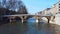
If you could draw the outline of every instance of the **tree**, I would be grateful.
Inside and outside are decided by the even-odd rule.
[[[4,8],[14,11],[15,11],[20,14],[27,14],[27,11],[25,6],[21,0],[2,0],[2,4]]]
[[[27,11],[25,6],[21,6],[23,7],[19,8],[18,12],[21,14],[24,14],[22,13],[27,14]]]

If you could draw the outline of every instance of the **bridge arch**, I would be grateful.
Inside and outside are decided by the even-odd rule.
[[[49,23],[51,19],[51,16],[45,16],[47,19],[48,20],[47,23]]]
[[[19,16],[15,16],[14,19],[14,20],[19,21],[21,21],[21,18]]]
[[[39,20],[41,20],[45,23],[49,22],[48,21],[48,18],[46,17],[41,17],[41,19]]]
[[[30,18],[29,19],[28,17],[27,22],[35,23],[36,19],[32,17]]]

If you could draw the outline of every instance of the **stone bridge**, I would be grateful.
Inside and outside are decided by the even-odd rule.
[[[11,23],[14,19],[15,21],[16,16],[17,17],[21,18],[21,22],[24,23],[25,22],[27,18],[35,18],[36,19],[36,23],[39,23],[41,18],[44,17],[46,17],[48,20],[48,24],[50,20],[53,21],[55,17],[55,16],[48,15],[44,15],[38,14],[38,15],[26,14],[19,14],[15,15],[4,15],[0,17],[8,17],[8,18],[10,22]]]

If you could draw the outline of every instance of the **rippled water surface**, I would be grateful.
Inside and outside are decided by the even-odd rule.
[[[38,24],[34,22],[35,23],[31,22],[26,22],[22,24],[21,22],[12,22],[12,24],[10,23],[5,24],[1,25],[0,26],[0,34],[60,34],[60,26],[57,25],[44,23],[42,22]]]
[[[10,23],[1,25],[0,28],[0,33],[3,34],[60,34],[60,26],[51,24],[43,24],[31,23],[27,23],[21,24],[23,23],[16,23],[18,22],[11,24]]]

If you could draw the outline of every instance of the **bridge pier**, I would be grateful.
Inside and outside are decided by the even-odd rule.
[[[41,17],[37,17],[36,15],[35,20],[36,18],[36,23],[40,23],[40,21]]]
[[[21,22],[22,20],[22,23],[24,23],[24,19],[22,18]]]
[[[9,17],[9,22],[12,23],[12,21],[16,21],[13,19],[16,17]]]
[[[36,23],[39,23],[40,21],[40,19],[36,19]]]
[[[48,17],[48,22],[49,24],[50,20]]]
[[[9,19],[10,23],[12,22],[11,18]]]
[[[21,20],[23,24],[24,23],[26,22],[26,19],[23,19]]]
[[[25,16],[21,16],[21,21],[22,23],[26,22],[26,18],[28,17]]]
[[[52,16],[48,16],[47,15],[48,23],[50,23],[51,17]]]

